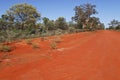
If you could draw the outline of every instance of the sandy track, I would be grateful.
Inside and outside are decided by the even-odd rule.
[[[5,66],[4,68],[0,69],[0,80],[120,80],[120,38],[120,34],[119,32],[109,31],[99,31],[95,32],[89,32],[76,34],[64,35],[62,39],[64,41],[59,44],[59,50],[52,50],[48,48],[46,49],[48,50],[43,49],[43,51],[41,50],[36,50],[38,51],[31,50],[30,52],[32,53],[28,54],[23,54],[10,57],[12,58],[19,57],[21,58],[23,62],[19,62],[19,60],[17,60],[14,62],[10,62],[11,64],[14,63],[12,66]],[[41,52],[47,54],[45,55],[50,57],[41,58]],[[39,56],[35,56],[35,54],[37,55]]]

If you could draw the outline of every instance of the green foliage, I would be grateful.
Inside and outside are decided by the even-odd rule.
[[[48,27],[48,30],[56,30],[57,28],[55,25],[55,24],[54,20],[49,20],[48,25],[47,23]]]
[[[87,27],[86,26],[87,21],[88,22],[90,17],[92,17],[90,16],[97,13],[97,12],[95,8],[96,8],[96,5],[92,5],[88,3],[86,4],[82,4],[84,5],[77,6],[74,8],[75,12],[75,16],[71,18],[73,19],[73,20],[79,24],[80,23],[82,23],[83,26],[81,27],[83,28]]]
[[[99,21],[99,18],[95,17],[92,17],[92,15],[97,13],[97,12],[95,8],[97,7],[94,5],[89,4],[89,3],[78,6],[76,6],[74,10],[75,10],[75,16],[71,18],[74,21],[66,22],[66,19],[63,17],[58,17],[55,21],[53,20],[48,19],[50,18],[44,17],[42,19],[42,23],[39,21],[41,17],[40,13],[38,13],[37,9],[31,5],[24,3],[22,4],[16,4],[10,7],[6,12],[6,14],[3,14],[0,19],[0,42],[11,41],[13,41],[21,39],[25,39],[38,37],[42,37],[41,40],[44,40],[44,37],[49,36],[55,35],[59,35],[67,33],[81,32],[86,31],[82,29],[102,29],[104,28],[104,24]],[[114,29],[119,29],[119,24],[118,26]],[[28,44],[32,44],[29,42],[28,40]]]
[[[7,14],[6,15],[8,16],[8,20],[9,22],[13,22],[17,24],[17,25],[21,25],[18,27],[21,29],[25,29],[27,27],[33,26],[32,27],[35,25],[36,21],[38,21],[40,19],[40,15],[37,11],[36,8],[31,5],[25,3],[23,4],[17,4],[13,6],[8,10],[7,9]]]
[[[64,17],[60,17],[56,20],[55,24],[57,28],[64,30],[68,29],[68,27],[66,21]]]
[[[76,28],[77,29],[82,29],[83,25],[81,22],[78,22]]]
[[[120,30],[120,25],[117,25],[119,26],[115,26],[117,27],[114,29],[119,30]]]
[[[44,16],[43,21],[44,25],[46,26],[49,20],[49,18],[45,17]]]
[[[109,29],[120,29],[119,26],[120,26],[120,22],[117,20],[113,19],[109,24]]]

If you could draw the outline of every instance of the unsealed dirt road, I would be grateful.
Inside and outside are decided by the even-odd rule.
[[[57,45],[59,46],[57,50],[52,50],[48,47],[45,47],[48,45],[47,41],[45,42],[41,42],[40,45],[42,46],[40,50],[36,50],[29,48],[28,44],[23,46],[25,47],[21,47],[18,43],[17,46],[18,46],[15,51],[11,52],[11,57],[9,57],[8,61],[1,63],[0,66],[2,66],[0,70],[0,80],[120,80],[120,32],[110,31],[98,31],[96,32],[87,32],[74,34],[64,35],[62,37],[62,42]]]

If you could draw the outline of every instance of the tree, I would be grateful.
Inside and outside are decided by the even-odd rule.
[[[67,22],[66,24],[66,19],[63,17],[59,17],[56,21],[55,23],[57,28],[64,30],[68,29]]]
[[[33,27],[38,20],[40,19],[40,15],[37,11],[36,8],[31,5],[25,3],[23,4],[19,4],[12,6],[8,11],[7,9],[7,14],[6,14],[8,17],[9,22],[13,22],[18,24],[21,25],[21,29],[24,29],[26,27]]]
[[[55,25],[55,21],[53,20],[49,20],[47,26],[48,24],[48,30],[55,30],[56,29]]]
[[[117,25],[119,26],[116,26],[115,30],[116,28],[116,30],[120,29],[120,25]]]
[[[72,21],[68,21],[70,22],[67,22],[67,25],[70,27],[76,28],[76,23]]]
[[[94,5],[92,5],[88,3],[86,4],[82,4],[84,5],[77,6],[74,8],[75,14],[75,16],[71,18],[74,20],[74,21],[78,23],[78,25],[81,24],[84,26],[81,28],[85,28],[87,23],[89,20],[91,16],[92,15],[97,13],[96,8],[95,10],[96,6]]]
[[[4,22],[2,18],[0,18],[0,30],[3,30],[4,29],[3,25],[4,27]]]
[[[9,26],[7,19],[8,21],[8,16],[6,15],[2,15],[0,19],[0,29],[2,30],[6,30],[8,28],[8,24]]]
[[[99,23],[98,26],[99,31],[100,30],[104,30],[105,28],[105,27],[104,23]]]
[[[88,20],[88,25],[90,29],[97,29],[99,22],[100,24],[99,18],[95,17],[90,17],[89,22]]]
[[[120,22],[117,20],[113,19],[108,25],[109,25],[109,29],[114,29],[118,26],[120,26]]]
[[[44,25],[46,29],[47,30],[48,30],[48,26],[49,18],[45,17],[44,16],[43,21]]]

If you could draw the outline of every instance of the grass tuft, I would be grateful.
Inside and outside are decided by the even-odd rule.
[[[37,49],[41,48],[38,46],[40,45],[36,43],[32,43],[32,47],[36,49]]]
[[[53,49],[57,49],[57,43],[55,42],[51,42],[50,47]]]
[[[30,39],[26,39],[26,43],[30,45],[32,44],[32,40]]]
[[[0,52],[10,52],[11,51],[11,47],[7,45],[0,45]]]

